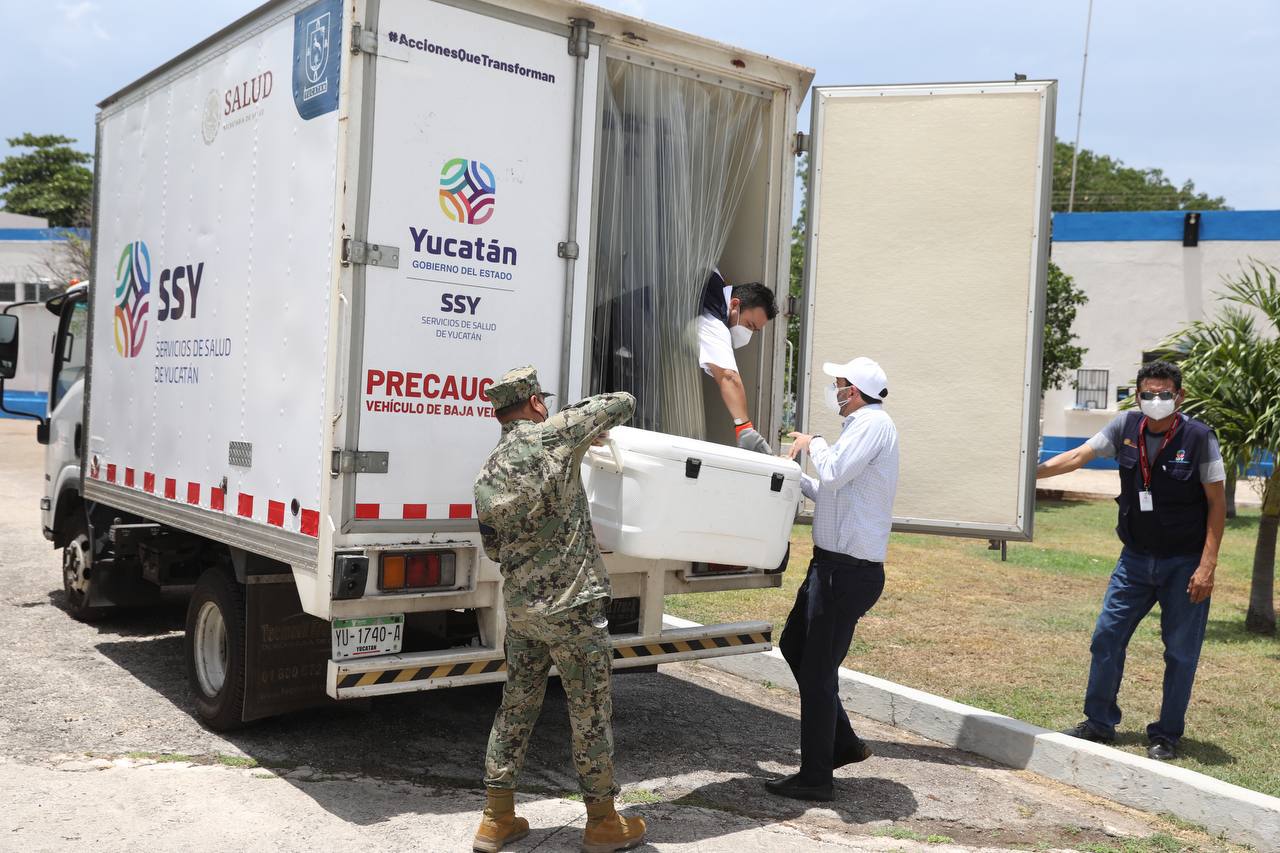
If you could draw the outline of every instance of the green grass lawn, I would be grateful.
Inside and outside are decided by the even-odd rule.
[[[883,598],[860,624],[845,666],[1055,730],[1080,722],[1092,631],[1120,545],[1114,534],[1115,508],[1111,502],[1039,501],[1033,543],[1010,543],[1006,563],[982,541],[894,533],[886,563],[887,582]],[[1280,796],[1280,640],[1249,635],[1243,629],[1258,516],[1255,508],[1228,522],[1204,646],[1178,764],[1274,796]],[[764,618],[782,627],[813,550],[809,527],[797,526],[793,532],[791,561],[781,589],[670,596],[666,604],[670,613],[705,623]],[[1145,755],[1145,725],[1158,715],[1163,669],[1158,604],[1131,641],[1120,703],[1123,713],[1118,748]]]

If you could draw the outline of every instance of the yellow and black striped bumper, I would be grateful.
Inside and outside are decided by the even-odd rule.
[[[494,656],[494,649],[476,649],[466,652],[437,652],[397,655],[354,661],[329,661],[328,693],[338,699],[435,689],[505,680],[506,659]],[[663,631],[657,638],[614,637],[613,666],[618,669],[699,658],[764,651],[771,648],[772,625],[757,622],[707,626]]]

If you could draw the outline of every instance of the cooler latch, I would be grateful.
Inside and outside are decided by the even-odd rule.
[[[785,479],[782,473],[776,472],[772,474],[770,487],[772,492],[781,492]]]
[[[685,477],[692,479],[698,479],[702,462],[700,459],[690,457],[686,459],[685,472]]]

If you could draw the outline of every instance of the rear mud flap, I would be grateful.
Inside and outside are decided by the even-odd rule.
[[[243,715],[245,722],[333,702],[326,694],[326,673],[331,650],[330,623],[304,613],[294,583],[251,583],[246,589],[246,684]]]

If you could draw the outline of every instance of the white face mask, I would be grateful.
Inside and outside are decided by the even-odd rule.
[[[1150,420],[1157,421],[1164,419],[1175,413],[1176,407],[1176,399],[1164,400],[1157,398],[1149,401],[1145,400],[1140,400],[1140,409]]]
[[[738,319],[740,319],[740,313],[735,309],[731,309],[730,316],[732,322],[730,326],[731,343],[734,349],[740,349],[749,344],[752,336],[752,331],[748,328],[738,324],[737,320],[733,318],[734,313],[738,313]]]
[[[829,410],[835,414],[839,414],[844,404],[848,403],[848,398],[841,400],[839,395],[841,390],[832,384],[825,387],[825,402]]]

